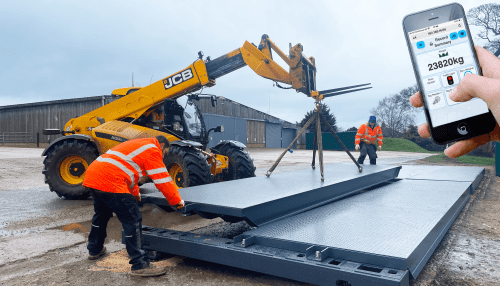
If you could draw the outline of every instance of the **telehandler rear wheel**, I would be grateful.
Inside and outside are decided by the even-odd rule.
[[[212,147],[212,151],[218,154],[228,157],[229,161],[229,165],[227,173],[223,176],[223,180],[227,181],[252,177],[255,177],[255,167],[253,161],[250,157],[248,152],[244,151],[241,147],[237,147],[228,144],[214,150]]]
[[[204,155],[196,149],[188,147],[173,145],[165,157],[164,162],[170,175],[176,184],[178,188],[181,188],[207,184],[213,182],[213,178],[210,171],[210,167]]]
[[[55,192],[58,196],[73,200],[80,199],[85,199],[89,196],[89,192],[86,188],[82,186],[85,172],[88,167],[98,156],[97,150],[92,145],[85,141],[77,140],[66,140],[56,145],[48,153],[44,161],[44,168],[42,172],[45,176],[45,181],[49,186],[50,190]]]

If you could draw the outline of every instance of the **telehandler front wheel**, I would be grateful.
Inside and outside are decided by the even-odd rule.
[[[210,167],[204,155],[199,151],[191,147],[179,146],[173,145],[164,159],[165,166],[178,188],[182,188],[211,183],[213,182],[213,177],[210,171]]]
[[[55,192],[58,196],[73,200],[82,199],[86,199],[90,195],[88,190],[82,185],[86,169],[96,159],[98,155],[96,148],[86,141],[76,140],[66,140],[56,145],[48,153],[44,161],[44,168],[42,172],[45,176],[45,181],[49,186],[50,190]]]
[[[212,152],[228,157],[229,162],[229,166],[227,172],[223,175],[222,179],[225,181],[247,178],[251,177],[255,177],[255,171],[256,169],[253,163],[253,161],[250,157],[249,153],[240,147],[234,146],[227,144],[228,145],[221,146],[216,149],[212,148]]]

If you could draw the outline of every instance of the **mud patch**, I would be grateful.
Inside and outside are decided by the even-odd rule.
[[[88,232],[87,229],[80,224],[78,223],[71,223],[71,224],[63,226],[62,229],[64,231],[72,231],[78,233],[86,233]]]

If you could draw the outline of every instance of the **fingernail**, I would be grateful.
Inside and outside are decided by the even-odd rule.
[[[450,99],[454,100],[456,95],[456,86],[455,89],[454,87],[450,93],[449,98],[450,96]]]
[[[449,146],[448,149],[447,147],[444,151],[444,154],[449,157],[451,156],[449,156],[450,148]]]

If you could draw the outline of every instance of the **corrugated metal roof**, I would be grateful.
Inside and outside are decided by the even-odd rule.
[[[43,105],[60,104],[74,102],[82,102],[91,101],[102,100],[103,98],[108,99],[113,97],[110,95],[102,95],[100,96],[95,96],[79,98],[66,99],[49,101],[38,102],[22,104],[10,105],[4,106],[0,106],[0,110],[2,109],[23,108],[30,107],[34,107]]]

